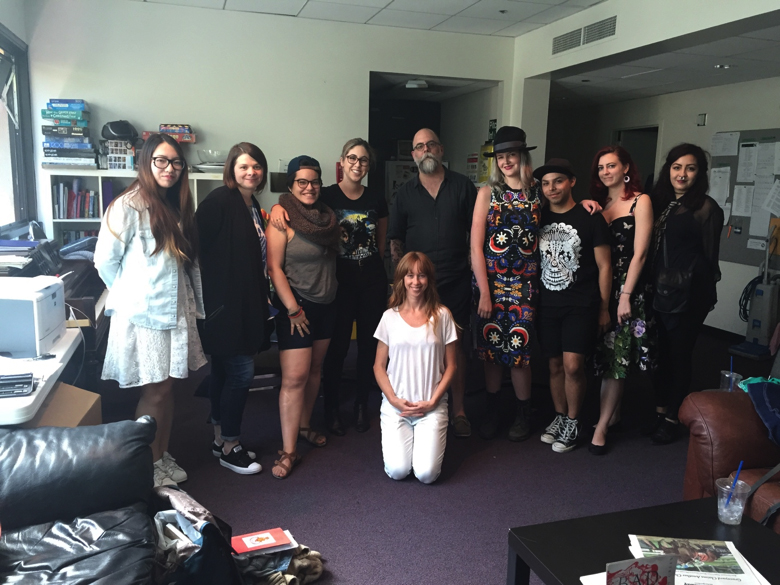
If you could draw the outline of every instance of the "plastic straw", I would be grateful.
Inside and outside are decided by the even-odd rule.
[[[738,480],[739,475],[741,471],[743,465],[743,461],[740,461],[740,463],[733,482],[729,493],[726,501],[724,507],[728,506]]]
[[[733,393],[733,356],[731,356],[730,361],[730,376],[729,381],[730,379],[730,384],[729,391]]]

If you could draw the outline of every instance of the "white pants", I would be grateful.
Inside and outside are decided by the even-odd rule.
[[[385,470],[389,477],[396,480],[404,479],[413,470],[416,477],[425,484],[433,483],[440,475],[446,444],[448,421],[447,397],[445,393],[435,409],[420,417],[401,417],[400,412],[384,398],[380,410],[380,418],[382,437],[382,447]]]

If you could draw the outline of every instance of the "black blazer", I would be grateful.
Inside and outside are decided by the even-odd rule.
[[[273,324],[268,319],[268,282],[265,276],[262,248],[252,217],[239,191],[222,186],[212,191],[196,210],[200,249],[200,263],[206,319],[201,327],[201,339],[205,353],[222,356],[252,355],[267,347]],[[252,203],[260,215],[260,208],[253,196]]]

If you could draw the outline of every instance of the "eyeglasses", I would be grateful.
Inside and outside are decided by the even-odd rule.
[[[441,146],[441,143],[432,140],[425,143],[419,143],[414,145],[413,149],[419,152],[423,151],[427,147],[429,151],[437,147]]]
[[[321,186],[323,182],[319,179],[312,180],[300,179],[296,179],[295,182],[301,189],[306,189],[310,185],[316,188]]]
[[[354,164],[359,162],[361,166],[368,166],[371,160],[367,157],[359,157],[353,154],[345,156],[345,158],[350,164]]]
[[[180,159],[169,159],[165,157],[152,157],[152,162],[156,168],[163,170],[167,168],[170,164],[175,170],[181,170],[185,167],[185,162]]]

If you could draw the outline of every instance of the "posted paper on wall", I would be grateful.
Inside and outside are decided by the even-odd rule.
[[[733,216],[746,217],[751,217],[753,212],[754,190],[754,186],[736,185],[734,189],[732,212]]]
[[[758,160],[758,148],[759,144],[756,142],[747,142],[740,144],[739,151],[738,168],[736,181],[742,183],[753,183]]]
[[[758,145],[757,161],[755,175],[760,176],[770,176],[774,174],[775,170],[776,154],[776,143],[762,143]]]
[[[775,142],[775,158],[773,174],[780,175],[780,142]]]
[[[730,167],[717,167],[710,170],[710,189],[709,194],[721,207],[726,204],[729,197],[730,181],[730,175],[731,171]]]
[[[713,134],[711,141],[710,150],[711,156],[736,156],[738,153],[738,144],[740,133],[738,132],[722,132]]]
[[[775,180],[763,201],[762,208],[776,216],[780,216],[780,180]]]

